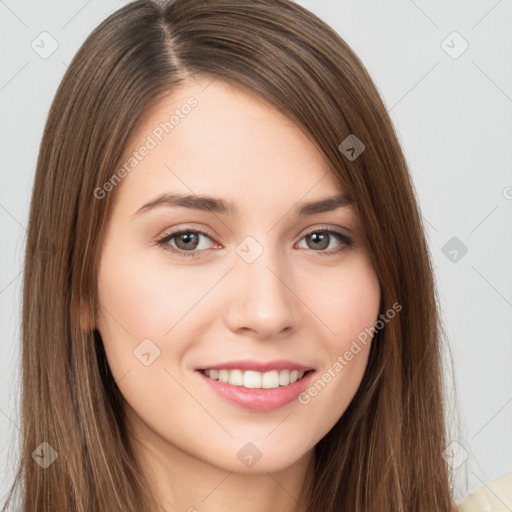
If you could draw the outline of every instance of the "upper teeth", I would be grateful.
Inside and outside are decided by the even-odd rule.
[[[275,388],[288,385],[295,382],[304,376],[304,372],[295,370],[274,370],[262,373],[257,371],[247,370],[245,371],[237,369],[230,370],[222,369],[212,369],[203,371],[207,376],[214,380],[218,380],[222,382],[237,386],[242,386],[248,388],[262,388],[266,389]]]

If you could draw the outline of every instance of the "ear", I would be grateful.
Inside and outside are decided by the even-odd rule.
[[[89,304],[84,301],[80,301],[80,327],[82,331],[87,332],[91,331],[95,329],[95,324],[92,311]]]

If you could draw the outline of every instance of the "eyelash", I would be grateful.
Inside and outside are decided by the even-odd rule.
[[[199,230],[183,228],[180,228],[166,235],[162,239],[157,240],[157,244],[165,250],[171,251],[181,257],[190,258],[195,258],[200,257],[200,253],[205,251],[196,249],[192,251],[185,251],[177,249],[169,245],[167,245],[170,240],[182,234],[196,234],[206,236],[212,240],[212,236],[205,232]],[[301,240],[307,236],[317,232],[325,233],[336,236],[344,245],[336,249],[328,251],[312,251],[324,256],[331,256],[337,254],[347,247],[351,247],[355,245],[355,243],[353,239],[345,234],[331,228],[323,227],[316,227],[313,229],[308,231],[302,236]]]

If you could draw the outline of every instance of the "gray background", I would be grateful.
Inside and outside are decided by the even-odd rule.
[[[410,166],[424,216],[438,284],[443,318],[456,373],[448,389],[457,388],[456,402],[450,402],[451,419],[459,421],[460,430],[454,428],[449,440],[454,443],[445,454],[454,470],[457,481],[457,498],[502,474],[512,472],[512,347],[511,338],[512,308],[512,141],[512,30],[512,0],[451,1],[420,1],[306,0],[298,1],[334,27],[363,60],[379,89],[395,124]],[[49,106],[68,63],[91,30],[124,1],[37,1],[0,0],[0,245],[0,323],[2,336],[0,347],[0,498],[4,495],[13,476],[18,424],[19,335],[23,252],[29,201],[39,143]],[[51,55],[39,55],[52,49],[52,44],[59,44]],[[470,46],[460,55],[465,40]]]

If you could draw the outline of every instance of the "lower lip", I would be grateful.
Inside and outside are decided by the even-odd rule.
[[[262,412],[276,410],[295,400],[301,392],[307,388],[314,372],[310,371],[299,380],[294,383],[276,388],[266,389],[251,389],[240,386],[236,386],[209,378],[198,370],[199,375],[203,378],[213,391],[241,407],[250,410]]]

